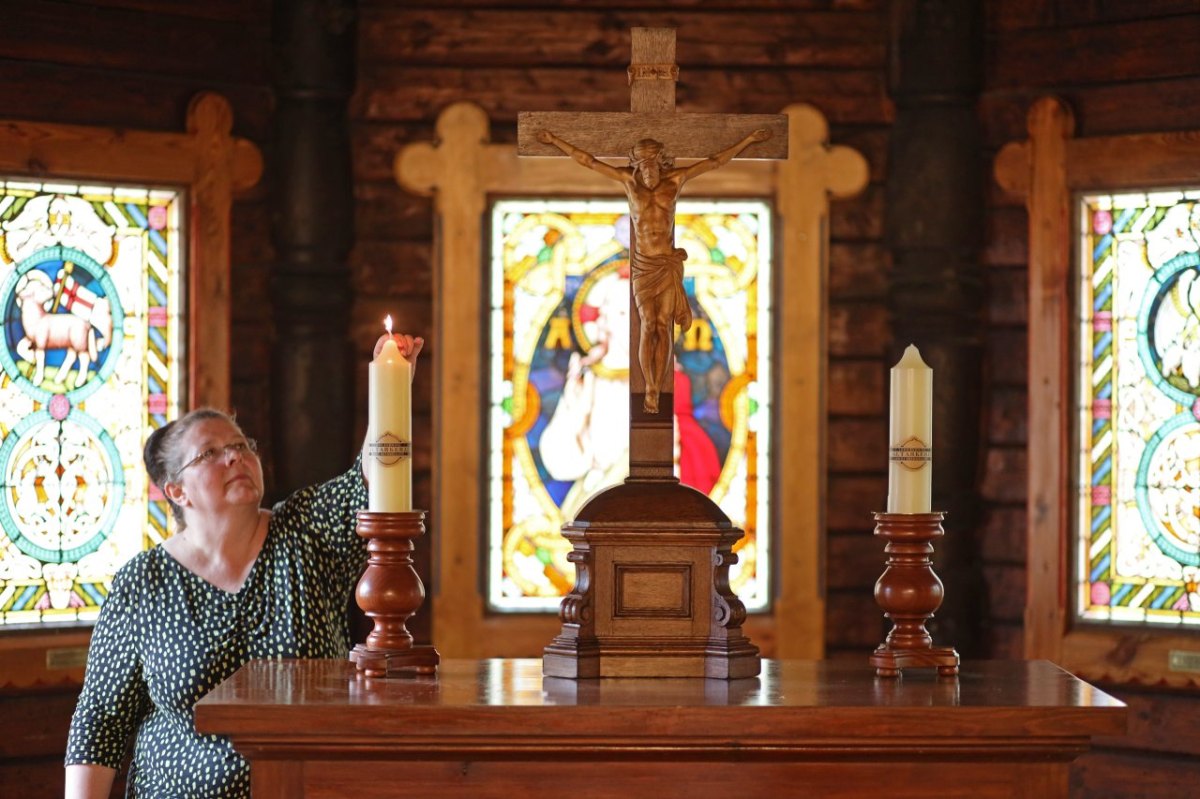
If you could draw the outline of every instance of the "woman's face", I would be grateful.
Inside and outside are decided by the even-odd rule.
[[[263,495],[263,477],[261,463],[256,454],[246,446],[247,440],[239,428],[223,419],[206,419],[195,424],[187,430],[181,442],[182,463],[181,468],[169,485],[176,495],[171,497],[190,515],[218,512],[234,507],[248,505],[259,506]],[[216,453],[210,461],[199,456],[209,451]]]

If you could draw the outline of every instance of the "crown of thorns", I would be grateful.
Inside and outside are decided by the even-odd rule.
[[[635,166],[651,161],[657,161],[662,168],[669,169],[674,167],[674,159],[666,154],[664,144],[652,139],[644,139],[639,141],[631,147],[629,154],[630,163]]]

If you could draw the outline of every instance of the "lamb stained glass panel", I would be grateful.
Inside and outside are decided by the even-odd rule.
[[[161,541],[167,535],[168,503],[148,482],[140,458],[146,436],[179,413],[182,368],[180,194],[173,190],[97,185],[71,185],[0,179],[0,313],[4,322],[0,348],[0,627],[95,620],[117,569],[137,553]]]
[[[1200,190],[1084,196],[1080,198],[1078,332],[1079,347],[1077,452],[1078,514],[1075,552],[1077,617],[1083,621],[1200,626],[1200,282]]]
[[[628,463],[629,287],[629,224],[625,200],[505,200],[494,203],[491,214],[492,238],[490,344],[488,591],[490,608],[501,611],[554,610],[574,583],[574,566],[566,560],[571,548],[560,532],[593,494],[624,479]],[[767,510],[770,449],[771,212],[766,203],[745,201],[680,201],[676,211],[676,245],[687,250],[684,283],[696,322],[676,340],[675,405],[676,473],[684,483],[707,493],[747,535],[733,548],[740,561],[731,570],[731,585],[750,610],[765,608],[769,595],[769,521]]]

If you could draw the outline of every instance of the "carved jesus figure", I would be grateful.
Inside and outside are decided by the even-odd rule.
[[[684,182],[726,164],[751,144],[768,140],[771,132],[760,128],[732,146],[687,167],[675,168],[662,143],[652,139],[642,139],[630,150],[628,167],[613,167],[544,129],[536,136],[540,142],[554,145],[582,165],[622,184],[628,198],[631,221],[635,237],[631,254],[632,287],[641,325],[638,357],[645,384],[644,411],[657,414],[660,394],[673,378],[669,365],[676,323],[685,331],[691,326],[692,314],[683,285],[683,265],[687,251],[675,246],[675,207]]]

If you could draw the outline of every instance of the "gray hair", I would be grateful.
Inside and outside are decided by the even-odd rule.
[[[188,431],[198,423],[209,420],[219,420],[227,422],[240,431],[239,427],[232,416],[215,408],[206,407],[196,409],[154,431],[147,439],[143,453],[144,465],[151,480],[166,496],[165,487],[175,476],[182,466],[185,455],[182,451],[182,441]],[[182,507],[167,497],[172,513],[180,530],[186,526]]]

